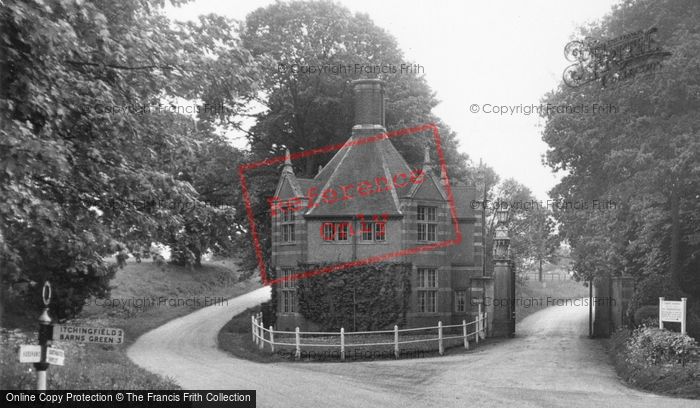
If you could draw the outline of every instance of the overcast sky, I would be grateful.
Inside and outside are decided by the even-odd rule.
[[[563,71],[570,63],[565,59],[563,50],[577,26],[599,19],[608,12],[616,0],[558,1],[435,1],[345,0],[339,2],[355,12],[367,12],[377,25],[383,27],[395,37],[408,60],[423,66],[426,79],[441,102],[434,111],[458,134],[462,150],[477,164],[480,157],[505,178],[514,178],[528,186],[539,199],[546,199],[548,190],[556,184],[558,177],[541,163],[547,146],[541,139],[542,121],[537,115],[483,113],[484,109],[497,110],[489,106],[522,106],[538,105],[541,97],[561,81]],[[181,20],[192,19],[201,14],[215,13],[241,20],[252,10],[275,2],[262,0],[232,1],[197,0],[178,9],[169,9],[169,16]]]

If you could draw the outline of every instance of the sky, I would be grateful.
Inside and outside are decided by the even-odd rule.
[[[542,96],[560,83],[564,69],[571,64],[564,56],[564,47],[572,39],[577,27],[598,20],[608,12],[617,0],[557,1],[553,0],[507,1],[442,1],[344,0],[338,2],[354,12],[368,13],[377,25],[385,29],[396,38],[408,62],[421,65],[427,81],[441,102],[434,110],[458,135],[461,150],[476,164],[481,159],[493,168],[503,178],[514,178],[530,188],[537,199],[546,200],[548,192],[562,175],[554,174],[541,161],[548,147],[542,140],[543,120],[531,109],[532,105],[539,106]],[[177,9],[168,8],[168,15],[179,20],[191,20],[202,14],[216,13],[242,21],[250,11],[275,2],[266,0],[232,1],[196,0]]]

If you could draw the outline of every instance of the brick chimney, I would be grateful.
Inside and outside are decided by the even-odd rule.
[[[385,112],[384,81],[377,79],[360,79],[352,82],[354,93],[354,101],[355,119],[354,123],[356,127],[377,127],[375,126],[385,127]]]

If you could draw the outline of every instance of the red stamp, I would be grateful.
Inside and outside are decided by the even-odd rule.
[[[450,184],[438,129],[434,124],[427,124],[411,128],[379,133],[364,137],[354,137],[346,142],[292,154],[240,165],[238,169],[253,244],[263,284],[268,285],[288,280],[298,279],[363,265],[387,261],[393,259],[458,244],[462,241],[453,194]],[[362,149],[374,148],[391,158],[399,154],[394,150],[387,152],[386,143],[392,144],[387,139],[430,132],[434,140],[441,172],[441,187],[446,197],[448,213],[453,229],[450,239],[438,240],[436,231],[427,229],[418,233],[425,234],[426,239],[399,249],[392,247],[384,253],[380,253],[348,261],[341,261],[273,279],[268,278],[263,251],[250,199],[250,194],[246,173],[252,170],[281,164],[288,160],[304,159],[310,156],[335,152],[337,156],[342,156],[339,150],[360,149],[355,158],[334,157],[327,165],[317,176],[316,183],[307,183],[303,186],[297,185],[294,197],[287,198],[273,197],[267,199],[271,217],[290,219],[302,217],[315,225],[304,224],[307,229],[306,239],[323,244],[334,242],[348,242],[352,239],[368,239],[374,244],[384,244],[390,218],[402,217],[396,206],[391,212],[383,203],[399,203],[401,195],[416,189],[433,175],[427,175],[423,169],[409,169],[401,157],[404,167],[389,166],[384,158],[373,160],[371,155],[363,153]],[[340,176],[333,170],[346,165],[342,160],[355,161],[353,170]],[[362,169],[373,167],[379,169],[381,174],[366,175]],[[433,213],[424,211],[417,217],[436,217]],[[342,214],[334,220],[333,214]],[[365,159],[368,163],[356,163]],[[314,251],[310,244],[308,251]]]

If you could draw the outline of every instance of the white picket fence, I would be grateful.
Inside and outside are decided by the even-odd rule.
[[[339,332],[301,332],[297,326],[295,331],[284,331],[274,330],[272,325],[265,329],[262,322],[262,312],[251,316],[252,341],[262,350],[268,345],[271,352],[275,352],[276,346],[294,346],[296,359],[300,358],[303,348],[321,347],[328,348],[340,347],[340,360],[345,360],[345,354],[346,348],[366,347],[393,346],[394,356],[399,359],[401,349],[401,345],[433,341],[437,342],[439,355],[444,355],[444,344],[446,340],[462,339],[464,348],[469,350],[471,338],[477,344],[486,337],[486,331],[487,313],[482,313],[481,305],[479,305],[478,316],[471,322],[463,320],[461,324],[451,325],[443,325],[440,320],[437,326],[414,328],[400,329],[395,325],[393,330],[346,332],[342,327]],[[357,343],[346,343],[346,337],[356,335],[385,335],[393,333],[393,342]],[[339,341],[334,343],[302,343],[303,336],[316,336],[333,337],[338,336]],[[438,337],[400,340],[400,336],[418,332],[436,330]],[[461,334],[444,336],[442,331],[461,327]],[[290,337],[294,334],[294,343],[283,341],[275,341],[275,338]]]

